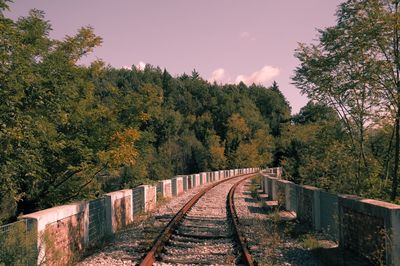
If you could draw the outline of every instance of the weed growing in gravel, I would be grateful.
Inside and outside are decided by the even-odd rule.
[[[319,241],[316,237],[311,234],[307,234],[303,239],[302,241],[302,245],[305,249],[309,250],[318,249],[316,248],[321,248],[321,245]]]
[[[167,202],[168,202],[167,198],[164,197],[162,193],[158,192],[157,193],[157,197],[156,195],[157,200],[156,204],[158,205],[156,206],[163,205]]]
[[[270,220],[262,219],[251,219],[247,223],[252,233],[252,238],[247,240],[251,240],[252,252],[254,254],[258,253],[257,260],[260,265],[275,265],[275,259],[276,249],[281,243],[282,239],[278,229],[278,225]],[[253,233],[256,232],[256,234]]]
[[[231,254],[227,254],[226,261],[224,262],[228,265],[235,265],[235,256]]]
[[[260,200],[259,193],[258,195],[259,183],[261,181],[257,180],[259,176],[254,177],[256,178],[251,179],[251,184],[250,182],[249,190],[251,194],[252,198],[259,200]]]
[[[258,177],[253,178],[248,189],[253,199],[255,199],[258,201],[258,205],[265,211],[265,218],[261,218],[251,219],[248,223],[249,227],[253,233],[251,234],[253,249],[252,253],[258,253],[257,260],[260,265],[276,265],[277,261],[276,260],[277,247],[281,246],[282,242],[282,233],[280,229],[281,218],[279,214],[279,208],[276,208],[271,211],[271,207],[267,205],[265,201],[261,199],[258,192],[260,181],[260,176],[256,176]]]

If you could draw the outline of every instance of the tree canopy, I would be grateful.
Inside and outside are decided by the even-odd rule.
[[[296,69],[293,79],[296,86],[313,101],[328,106],[334,110],[339,117],[345,133],[341,145],[356,161],[354,166],[349,168],[349,175],[355,175],[355,184],[356,192],[367,194],[374,187],[385,188],[390,175],[391,183],[390,199],[394,201],[397,196],[400,148],[400,78],[399,36],[400,26],[399,1],[373,0],[348,0],[340,5],[337,12],[337,25],[319,31],[319,39],[317,43],[311,44],[300,44],[295,54],[301,63]],[[377,146],[381,146],[387,155],[383,156],[375,150]],[[295,118],[297,123],[306,118],[301,116]],[[386,136],[380,142],[376,137],[377,135]],[[303,110],[303,116],[310,110],[310,105],[307,110]]]

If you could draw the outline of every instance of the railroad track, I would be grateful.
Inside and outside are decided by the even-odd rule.
[[[144,266],[157,265],[191,265],[196,264],[211,265],[254,265],[250,255],[247,249],[245,240],[239,230],[237,215],[234,206],[233,196],[236,188],[240,183],[256,174],[249,174],[236,177],[228,178],[220,181],[203,189],[184,205],[182,208],[167,225],[155,241],[152,247],[142,261],[140,265]]]

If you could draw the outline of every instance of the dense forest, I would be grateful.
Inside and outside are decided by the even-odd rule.
[[[155,180],[170,178],[175,175],[230,168],[266,166],[273,162],[274,137],[280,136],[283,126],[290,122],[290,108],[276,83],[270,88],[253,85],[249,87],[242,83],[235,85],[224,85],[212,84],[200,77],[196,71],[174,77],[165,70],[147,64],[145,68],[116,69],[98,60],[87,66],[80,65],[78,61],[102,42],[101,38],[94,34],[91,28],[80,28],[75,36],[66,36],[64,40],[54,40],[49,37],[51,26],[41,11],[32,10],[29,15],[13,21],[2,16],[0,23],[1,48],[0,53],[1,81],[0,100],[0,200],[0,219],[4,221],[18,213],[31,211],[79,199],[96,197],[105,192],[134,186]]]
[[[269,88],[259,85],[209,83],[195,70],[188,74],[173,76],[165,69],[150,65],[143,68],[117,69],[98,59],[85,67],[79,61],[103,42],[89,26],[79,29],[75,35],[59,40],[50,38],[51,26],[42,11],[34,10],[15,21],[4,16],[3,11],[7,8],[7,1],[0,1],[0,224],[11,220],[20,214],[84,198],[94,198],[106,192],[171,177],[175,175],[229,168],[283,166],[286,178],[295,182],[315,185],[332,191],[396,201],[400,142],[399,124],[400,116],[400,78],[399,37],[393,38],[399,31],[397,4],[384,1],[349,1],[338,7],[338,25],[319,31],[319,44],[301,44],[295,53],[301,64],[295,71],[294,82],[311,100],[298,114],[291,116],[291,108],[275,82]]]

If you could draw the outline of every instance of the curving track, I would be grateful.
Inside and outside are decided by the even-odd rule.
[[[151,249],[147,254],[140,265],[146,266],[153,265],[191,265],[196,264],[211,265],[254,265],[246,246],[245,240],[239,232],[238,227],[238,223],[234,206],[233,197],[236,186],[243,181],[255,175],[249,174],[222,180],[214,184],[203,189],[190,200],[175,216],[159,236]]]

